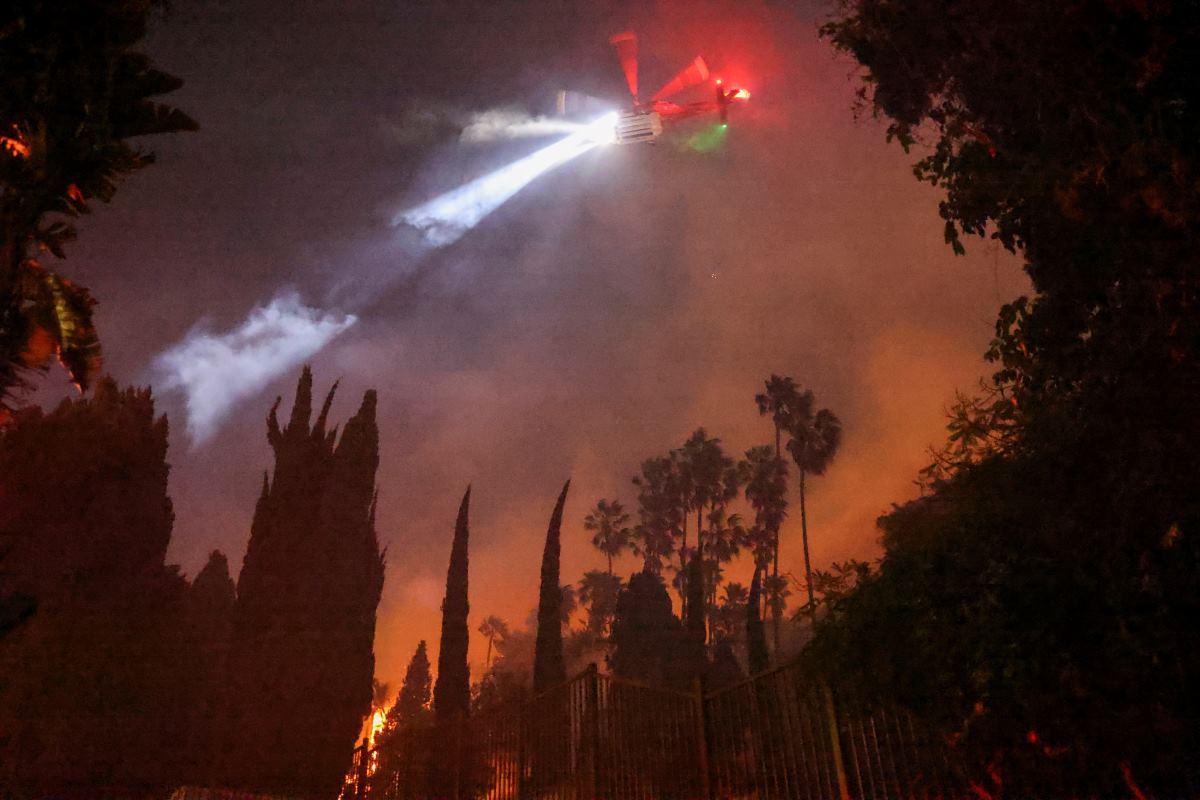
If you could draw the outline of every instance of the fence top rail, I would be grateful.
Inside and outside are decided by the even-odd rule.
[[[539,701],[544,700],[598,672],[596,664],[592,663],[575,675],[536,694],[531,693],[527,696],[514,698],[477,710],[467,718],[484,721],[493,716],[497,716],[519,711],[533,706]]]

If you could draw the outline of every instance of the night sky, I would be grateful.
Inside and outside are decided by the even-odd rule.
[[[573,478],[563,535],[563,581],[604,564],[582,529],[582,517],[600,496],[635,502],[629,480],[644,457],[665,453],[702,425],[736,454],[772,438],[752,399],[770,372],[791,375],[843,419],[846,440],[830,472],[810,485],[813,564],[878,554],[875,517],[909,497],[927,446],[944,440],[944,407],[989,371],[982,359],[998,306],[1027,289],[1014,258],[980,240],[960,259],[943,243],[936,191],[912,178],[912,156],[885,142],[882,123],[854,117],[855,69],[816,37],[829,8],[819,3],[696,2],[473,2],[176,0],[146,45],[158,65],[186,82],[170,100],[201,122],[201,132],[148,142],[160,163],[127,181],[114,202],[85,220],[63,270],[96,294],[108,370],[122,383],[162,383],[154,359],[199,324],[220,333],[287,290],[323,311],[356,313],[358,322],[311,359],[318,393],[340,378],[333,416],[345,421],[368,388],[379,389],[381,442],[379,536],[387,551],[387,575],[377,630],[378,677],[397,682],[418,638],[428,638],[434,660],[453,517],[465,485],[472,483],[471,629],[488,613],[518,624],[536,602],[539,556],[551,507],[564,478]],[[492,108],[547,110],[558,88],[574,88],[619,103],[627,96],[608,36],[629,27],[640,34],[643,86],[652,89],[699,52],[715,73],[746,84],[754,98],[732,121],[724,148],[701,155],[682,146],[688,130],[653,146],[599,148],[539,179],[455,244],[417,260],[398,242],[391,215],[542,146],[548,139],[464,145],[455,122]],[[158,406],[172,419],[171,490],[177,516],[170,556],[192,575],[216,547],[240,567],[262,471],[271,465],[263,418],[277,394],[288,410],[299,367],[234,407],[216,434],[198,445],[189,440],[182,394],[158,392]],[[798,515],[783,528],[783,569],[801,570]],[[38,397],[48,403],[64,384],[55,377]],[[474,638],[472,664],[482,663],[482,639]]]

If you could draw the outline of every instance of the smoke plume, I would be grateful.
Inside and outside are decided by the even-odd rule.
[[[161,374],[164,388],[183,391],[186,395],[187,429],[193,443],[201,443],[214,432],[224,417],[239,401],[257,393],[269,382],[293,369],[356,322],[356,317],[304,306],[297,295],[288,293],[278,296],[267,305],[255,308],[239,326],[220,335],[197,326],[182,340],[165,351],[156,359],[155,368]]]

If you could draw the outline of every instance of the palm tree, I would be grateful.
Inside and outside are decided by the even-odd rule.
[[[40,264],[37,254],[44,251],[62,260],[65,246],[75,235],[73,220],[88,211],[93,201],[111,202],[121,178],[154,162],[154,156],[138,147],[138,136],[197,130],[197,124],[183,112],[153,100],[180,88],[181,80],[159,70],[137,49],[146,34],[152,3],[42,2],[19,3],[4,15],[4,32],[0,39],[0,62],[21,67],[0,71],[0,237],[0,422],[4,421],[11,394],[25,385],[25,371],[43,368],[56,356],[79,388],[86,388],[100,367],[100,350],[92,314],[93,300],[87,290]]]
[[[703,513],[723,505],[736,495],[738,480],[732,459],[725,455],[718,438],[709,438],[704,428],[698,428],[677,452],[686,493],[687,510],[696,513],[697,531],[697,547],[703,547]],[[684,526],[686,532],[686,516]]]
[[[613,576],[613,560],[628,548],[635,556],[640,552],[634,537],[634,530],[626,524],[631,520],[619,501],[615,500],[610,502],[601,498],[597,503],[596,508],[585,517],[584,524],[585,529],[593,533],[592,544],[606,555],[609,575]]]
[[[774,557],[778,532],[786,515],[786,492],[787,470],[786,462],[771,450],[771,446],[761,445],[746,450],[745,458],[739,465],[746,498],[755,512],[752,542],[757,560],[764,561]]]
[[[799,480],[802,535],[808,602],[810,610],[815,608],[813,579],[810,560],[805,498],[806,476],[810,474],[818,476],[824,474],[840,446],[842,430],[840,421],[829,409],[822,409],[812,414],[812,392],[804,392],[809,401],[801,408],[802,413],[795,414],[789,422],[788,431],[790,438],[787,448],[799,470]]]
[[[578,601],[588,609],[587,630],[599,639],[609,635],[612,620],[616,609],[616,602],[622,588],[622,580],[615,575],[598,571],[586,571],[578,586]]]
[[[560,586],[561,595],[561,599],[559,607],[560,620],[562,627],[568,627],[571,619],[578,607],[578,599],[576,590],[573,584],[565,584]]]
[[[711,545],[718,526],[726,524],[724,509],[729,501],[739,495],[740,475],[732,458],[726,456],[718,439],[709,437],[704,428],[698,428],[677,453],[685,491],[686,509],[695,512],[697,528],[697,552],[701,554],[701,574],[707,574],[711,581],[719,582],[721,557],[703,556],[705,549]],[[709,519],[708,540],[705,539],[704,523],[706,511]],[[715,592],[715,585],[711,592],[701,591],[700,596],[708,597]],[[685,584],[682,588],[684,598],[691,596]],[[682,577],[685,583],[690,572],[685,572]],[[704,564],[710,561],[714,562],[705,569]]]
[[[491,655],[493,648],[494,641],[498,638],[503,639],[508,636],[509,630],[506,622],[497,616],[489,615],[481,622],[478,630],[487,640],[487,652],[485,660],[485,671],[491,668]]]
[[[674,541],[682,537],[680,570],[684,568],[686,544],[684,485],[676,453],[671,454],[647,459],[641,464],[641,474],[633,478],[632,483],[638,487],[638,504],[640,523],[635,530],[645,561],[644,569],[655,574],[660,573],[662,560],[669,557],[675,549]]]

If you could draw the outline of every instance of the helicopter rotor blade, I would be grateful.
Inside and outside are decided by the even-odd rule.
[[[638,79],[637,40],[636,35],[630,31],[625,31],[612,36],[609,42],[615,46],[630,92],[635,102],[638,102]]]
[[[709,76],[709,70],[702,57],[698,56],[652,96],[652,101],[663,99],[707,80]]]

